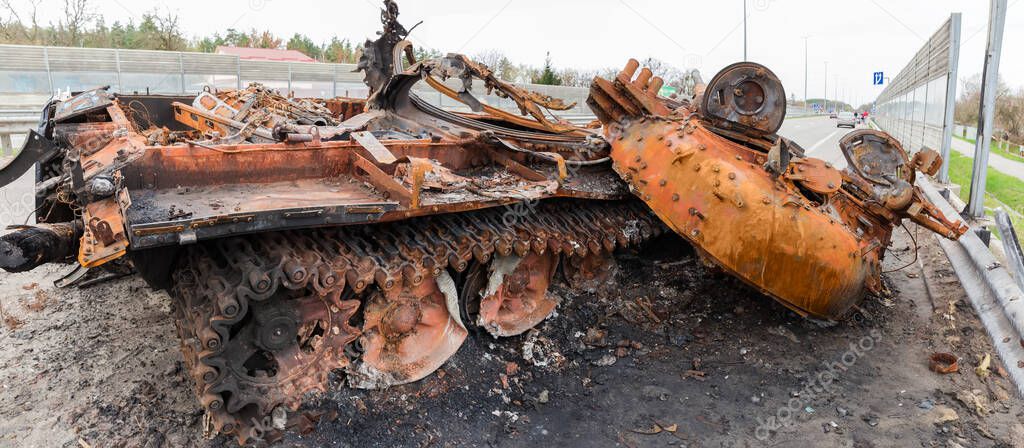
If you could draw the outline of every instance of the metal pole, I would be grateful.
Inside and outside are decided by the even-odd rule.
[[[293,64],[289,63],[287,64],[288,70],[288,82],[287,86],[288,94],[287,96],[291,97],[292,89],[292,65]]]
[[[54,92],[54,86],[52,73],[49,60],[48,49],[44,45],[43,49],[43,53],[44,61],[48,78],[49,90],[52,95]]]
[[[118,92],[123,94],[124,92],[122,80],[121,61],[119,55],[119,49],[114,49],[115,60],[116,64],[116,72],[118,87]]]
[[[828,64],[826,60],[824,64],[825,65],[825,69],[824,84],[825,84],[824,91],[824,112],[828,114],[828,110],[827,87]]]
[[[834,102],[837,114],[839,111],[840,103],[839,94],[838,79],[838,75],[835,75],[835,84],[836,84],[834,88],[835,92],[834,98]]]
[[[998,76],[1007,6],[1007,0],[991,0],[990,7],[989,32],[982,83],[981,100],[978,124],[978,129],[969,202],[965,211],[968,217],[978,219],[984,217],[984,200],[986,185],[990,146],[993,130],[993,121],[996,91],[998,84]]]
[[[920,145],[914,144],[914,133],[910,137],[909,144],[906,150],[912,154],[925,146],[925,139],[927,132],[928,102],[930,82],[926,82],[921,86],[918,86],[915,90],[914,116],[912,118],[913,122],[912,131],[916,128],[920,128]],[[924,69],[926,73],[932,73],[933,58],[928,58],[925,64]],[[933,42],[930,38],[926,43],[924,49],[927,54],[932,54]],[[916,116],[916,111],[918,104],[922,104],[923,114],[919,123]],[[924,99],[916,99],[916,92],[922,87],[924,88]]]
[[[337,92],[337,84],[338,70],[338,66],[336,63],[333,68],[332,87],[332,98],[336,98],[338,97]]]
[[[744,43],[743,60],[748,62],[747,49],[747,0],[743,0],[743,29]]]
[[[242,78],[241,61],[240,57],[236,56],[236,86],[237,90],[242,90]]]
[[[950,20],[950,34],[949,63],[948,67],[944,116],[943,133],[940,151],[943,162],[937,179],[944,184],[949,184],[949,163],[952,133],[955,125],[954,120],[957,90],[959,54],[961,35],[961,13],[952,13]]]
[[[807,108],[808,94],[808,36],[804,36],[805,44],[805,71],[804,94],[804,107]]]
[[[179,58],[180,74],[180,80],[181,92],[184,93],[186,92],[185,81],[185,72],[183,60],[183,55],[180,51],[178,54]]]
[[[1018,237],[1011,220],[1007,212],[1001,208],[996,210],[995,215],[995,220],[1000,233],[1007,258],[1007,263],[1015,281],[1018,287],[1024,290],[1024,252],[1021,247]]]

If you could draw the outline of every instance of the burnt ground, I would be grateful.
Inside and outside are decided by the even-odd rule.
[[[1024,447],[1024,407],[1008,380],[1000,376],[999,360],[950,268],[931,237],[921,234],[924,271],[918,265],[887,275],[888,297],[869,297],[852,317],[834,325],[803,319],[724,274],[705,268],[685,246],[664,239],[642,254],[620,254],[618,279],[605,290],[592,293],[555,288],[563,302],[556,315],[530,334],[499,341],[485,335],[470,338],[443,370],[423,381],[382,391],[356,391],[342,387],[342,378],[334,376],[330,393],[310,397],[305,411],[320,418],[314,433],[289,432],[279,446],[397,447],[458,446],[665,446],[720,447],[770,446],[905,447]],[[0,335],[0,446],[233,446],[227,439],[202,439],[201,414],[184,374],[166,298],[132,277],[82,290],[55,290],[50,286],[61,270],[52,268],[39,273],[0,276],[0,298],[7,318]],[[961,372],[942,376],[928,370],[928,356],[937,350],[961,357]],[[908,238],[899,235],[886,265],[890,270],[914,261]],[[992,354],[991,373],[983,378],[974,371],[980,356]]]

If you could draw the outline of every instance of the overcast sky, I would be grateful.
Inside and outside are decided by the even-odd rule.
[[[446,52],[474,53],[498,48],[515,61],[541,66],[549,50],[556,66],[590,69],[623,65],[628,58],[658,57],[680,67],[698,67],[707,79],[724,66],[743,59],[742,0],[399,0],[402,22],[408,27],[423,20],[411,37],[414,42]],[[818,98],[824,93],[825,63],[828,63],[828,97],[833,98],[838,84],[840,98],[850,103],[872,101],[882,89],[871,85],[873,71],[894,76],[953,11],[963,13],[960,78],[981,72],[986,41],[989,2],[984,0],[748,0],[749,59],[766,65],[782,78],[788,93],[804,97],[804,36],[809,36],[809,94]],[[282,37],[302,32],[322,42],[334,35],[360,41],[373,36],[380,26],[378,18],[379,0],[346,0],[326,2],[299,0],[263,0],[215,1],[91,0],[93,7],[111,22],[136,17],[155,8],[180,15],[182,26],[190,36],[207,35],[229,29],[269,29]],[[1012,87],[1024,87],[1024,4],[1019,0],[1010,0],[1000,73]],[[53,11],[58,2],[47,0]]]

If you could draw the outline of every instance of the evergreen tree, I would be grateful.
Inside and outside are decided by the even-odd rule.
[[[308,37],[301,34],[297,33],[287,42],[286,49],[299,51],[308,56],[319,61],[323,59],[323,51],[320,46],[316,44]]]
[[[562,85],[562,79],[555,71],[552,66],[552,61],[550,52],[547,52],[544,68],[540,71],[539,75],[534,76],[531,80],[533,84],[548,85]]]

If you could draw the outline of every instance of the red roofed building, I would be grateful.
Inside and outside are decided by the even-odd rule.
[[[317,62],[300,51],[294,50],[271,49],[222,46],[216,47],[216,54],[220,54],[237,56],[243,60],[275,61],[280,62]]]

